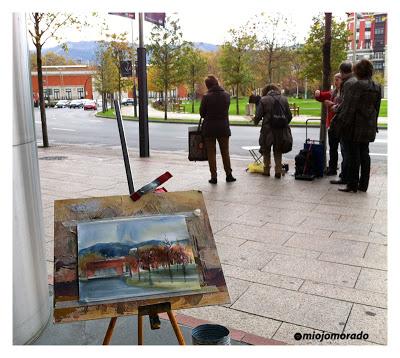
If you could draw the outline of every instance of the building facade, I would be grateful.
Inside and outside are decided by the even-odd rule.
[[[94,99],[93,78],[95,71],[86,65],[64,65],[62,66],[43,66],[43,85],[45,98],[51,102],[55,102],[61,99],[70,100],[87,98]],[[39,95],[37,71],[31,71],[32,78],[33,98],[35,102],[39,99]]]
[[[364,58],[369,59],[374,65],[374,70],[384,72],[385,66],[387,39],[387,13],[357,13],[356,18],[353,13],[348,13],[347,25],[348,29],[351,33],[348,44],[348,59],[351,61],[357,61]],[[354,39],[356,40],[356,46],[354,49]],[[354,31],[356,34],[355,39],[354,36]]]

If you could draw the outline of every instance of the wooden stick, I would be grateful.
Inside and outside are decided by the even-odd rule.
[[[140,314],[138,314],[138,345],[143,345],[143,316]]]
[[[178,325],[175,317],[172,311],[171,310],[167,310],[167,313],[172,326],[179,343],[179,345],[185,345],[185,341],[181,331]]]
[[[109,324],[106,334],[103,341],[103,345],[108,345],[112,337],[113,331],[116,323],[117,317],[112,317]]]

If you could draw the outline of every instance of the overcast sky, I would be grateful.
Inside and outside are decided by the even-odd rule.
[[[243,25],[261,11],[250,8],[236,8],[232,7],[223,14],[219,11],[211,12],[206,8],[200,8],[195,12],[187,6],[177,11],[166,12],[167,16],[175,13],[179,20],[185,40],[196,42],[204,42],[219,45],[223,43],[227,38],[228,30]],[[311,11],[306,8],[288,11],[275,11],[266,9],[265,11],[272,16],[280,13],[285,15],[291,23],[290,28],[296,36],[298,42],[303,43],[312,23],[312,17],[322,12],[317,10]],[[105,19],[111,32],[117,33],[128,32],[128,40],[132,42],[132,29],[134,41],[137,41],[138,35],[138,19],[132,20],[128,18],[112,15],[102,11],[99,16]],[[100,40],[102,37],[99,28],[95,23],[100,21],[89,17],[94,25],[80,32],[72,28],[64,29],[61,33],[64,41]],[[144,22],[144,34],[146,43],[153,25],[151,23]],[[45,47],[52,47],[58,45],[55,40],[49,41],[45,45]],[[346,13],[339,11],[333,14],[344,20]],[[78,15],[88,15],[88,13],[75,13]]]
[[[171,215],[169,216],[160,216],[137,218],[133,218],[117,220],[101,220],[85,223],[78,224],[78,249],[80,250],[91,246],[97,243],[109,243],[116,242],[128,244],[134,244],[152,240],[164,240],[165,237],[173,244],[176,240],[189,239],[189,235],[187,229],[185,217],[181,215]]]

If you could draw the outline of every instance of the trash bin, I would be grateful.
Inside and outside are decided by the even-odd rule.
[[[220,325],[212,324],[204,324],[193,328],[192,333],[192,345],[230,345],[230,331],[225,327]]]

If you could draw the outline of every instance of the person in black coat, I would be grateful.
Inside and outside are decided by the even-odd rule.
[[[230,103],[230,95],[219,85],[218,81],[214,76],[210,75],[204,80],[208,91],[203,97],[200,106],[200,114],[203,119],[202,132],[207,150],[208,161],[211,174],[211,179],[208,181],[212,184],[217,184],[216,148],[216,141],[218,141],[223,162],[227,182],[232,182],[236,181],[232,174],[229,151],[229,138],[231,134],[228,115]]]
[[[345,188],[340,188],[339,191],[348,192],[367,191],[369,183],[370,171],[369,143],[374,142],[377,131],[377,122],[380,108],[381,98],[381,86],[372,80],[373,66],[371,62],[365,59],[363,59],[354,65],[353,72],[358,80],[351,86],[351,90],[344,98],[341,110],[338,114],[337,120],[339,124],[340,134],[348,149],[348,176]]]

